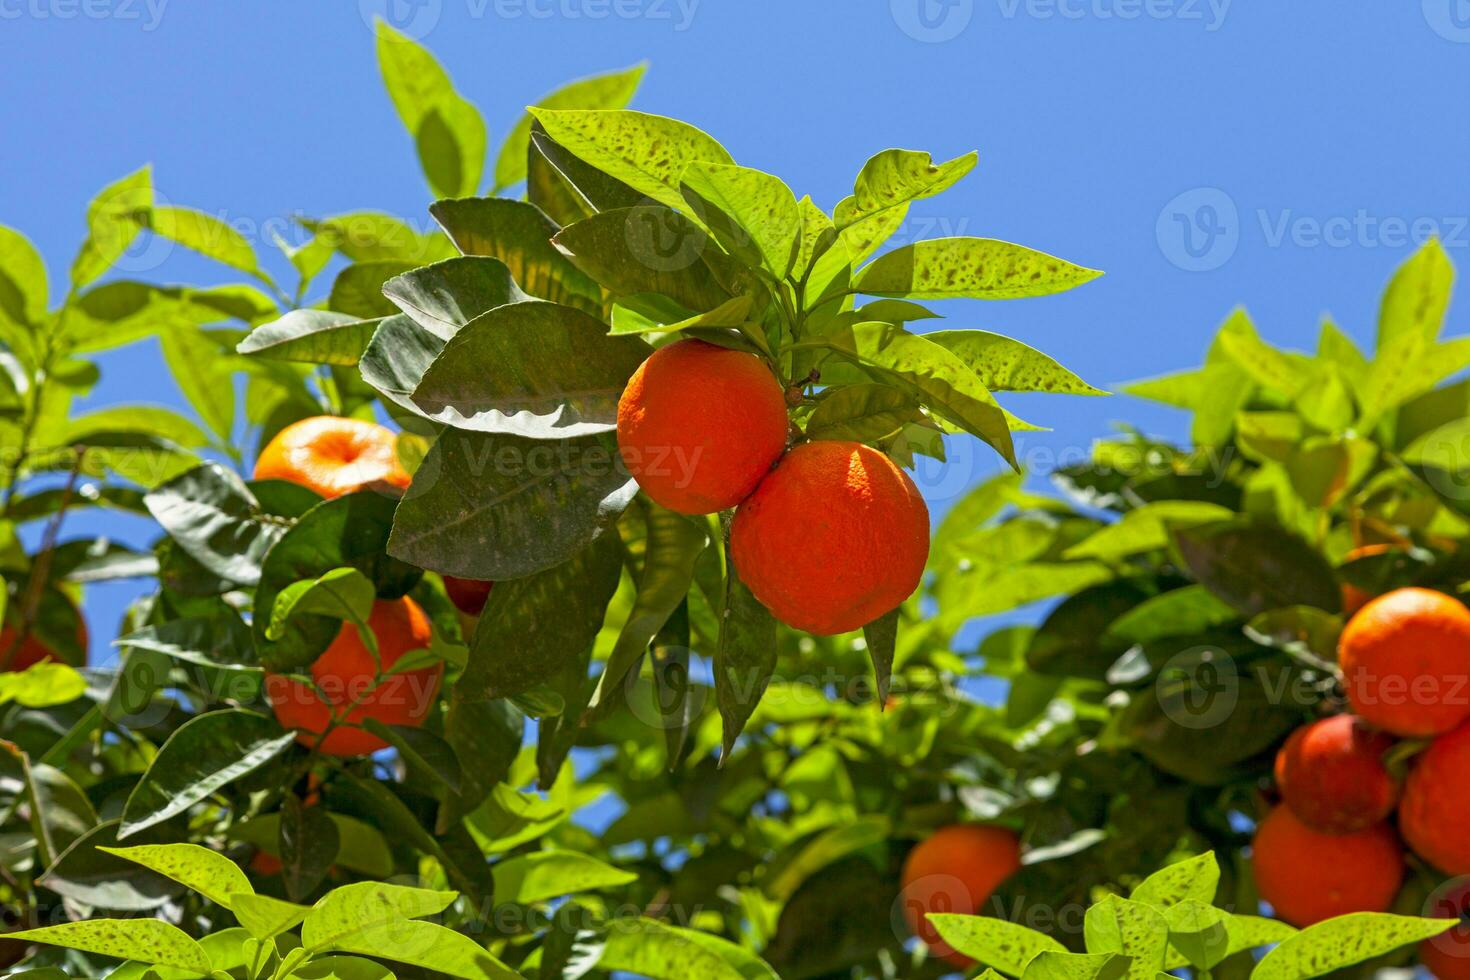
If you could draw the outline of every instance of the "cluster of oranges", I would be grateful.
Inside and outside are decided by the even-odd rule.
[[[1445,876],[1470,875],[1470,842],[1465,815],[1470,811],[1470,610],[1450,595],[1422,588],[1402,588],[1365,602],[1350,619],[1339,640],[1339,661],[1351,712],[1317,720],[1293,732],[1276,756],[1275,777],[1282,802],[1259,823],[1253,843],[1253,867],[1259,892],[1281,918],[1300,927],[1349,912],[1389,910],[1406,875],[1406,846]],[[1451,955],[1467,938],[1455,931],[1424,946],[1423,958],[1437,977],[1470,977],[1470,958]],[[1389,760],[1396,754],[1407,759],[1407,775],[1401,778]],[[1433,911],[1437,914],[1459,914],[1459,905]],[[1421,740],[1420,744],[1402,745],[1400,739]]]
[[[298,741],[328,755],[349,756],[368,754],[387,747],[383,740],[361,727],[369,718],[393,726],[420,726],[430,714],[442,677],[442,665],[392,673],[394,665],[408,652],[429,647],[433,633],[426,614],[410,597],[376,601],[366,623],[378,646],[376,659],[355,624],[346,623],[325,651],[309,666],[313,686],[280,674],[267,674],[264,691],[281,726],[299,731]],[[373,486],[402,490],[411,480],[397,460],[395,433],[369,421],[321,415],[299,421],[278,432],[260,453],[254,473],[256,479],[281,479],[307,487],[328,499]],[[477,615],[484,605],[492,583],[445,577],[446,593],[468,615]]]
[[[617,435],[621,458],[644,492],[659,505],[681,514],[700,515],[737,507],[731,530],[731,556],[742,580],[759,601],[787,624],[820,636],[856,630],[896,607],[916,589],[929,553],[928,509],[911,479],[883,453],[855,441],[808,441],[788,450],[787,393],[758,356],[694,340],[682,340],[660,348],[632,375],[618,404]]]

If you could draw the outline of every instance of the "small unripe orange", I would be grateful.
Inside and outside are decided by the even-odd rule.
[[[783,391],[775,376],[757,356],[694,340],[682,340],[659,349],[638,368],[628,382],[618,405],[617,436],[621,458],[644,492],[662,507],[684,514],[707,514],[732,507],[748,497],[778,458],[786,445],[788,422]]]
[[[1341,834],[1364,829],[1387,819],[1397,802],[1399,787],[1383,763],[1383,755],[1394,743],[1392,736],[1370,730],[1353,715],[1337,715],[1305,725],[1293,732],[1278,753],[1275,766],[1275,777],[1284,801],[1305,824],[1324,833]]]
[[[19,644],[15,644],[16,629],[7,625],[0,629],[0,658],[11,652],[12,645],[15,649],[4,669],[9,672],[21,672],[42,661],[55,661],[68,662],[66,658],[54,650],[41,639],[34,628],[28,631]],[[89,642],[89,636],[85,621],[78,614],[76,634],[77,644],[82,652],[82,662],[71,666],[85,666]]]
[[[470,616],[477,616],[482,612],[494,584],[492,581],[462,578],[445,574],[442,578],[446,593],[454,605],[462,612]]]
[[[1470,612],[1461,602],[1441,592],[1420,588],[1401,588],[1371,600],[1348,622],[1339,639],[1339,659],[1348,696],[1355,713],[1376,727],[1404,737],[1427,737],[1449,731],[1470,717]]]
[[[1470,836],[1467,832],[1467,817],[1470,813],[1470,722],[1437,738],[1415,760],[1406,780],[1399,810],[1399,827],[1410,847],[1423,858],[1445,873],[1456,875],[1470,874]]]
[[[818,441],[800,445],[790,451],[737,511],[731,530],[731,556],[742,580],[761,603],[786,624],[820,636],[855,630],[891,611],[913,593],[923,573],[929,550],[929,512],[913,481],[885,454],[856,442]]]
[[[1350,834],[1330,835],[1315,831],[1299,820],[1288,806],[1278,806],[1259,824],[1252,845],[1252,866],[1259,894],[1284,921],[1303,928],[1332,917],[1353,912],[1381,912],[1389,909],[1400,887],[1405,870],[1402,848],[1392,829],[1384,822]]]
[[[910,930],[926,943],[932,953],[962,968],[970,966],[973,961],[944,942],[925,915],[931,913],[979,914],[995,889],[1020,868],[1020,842],[1015,834],[1003,828],[974,825],[952,825],[940,829],[913,849],[906,859],[901,876],[901,905]]]

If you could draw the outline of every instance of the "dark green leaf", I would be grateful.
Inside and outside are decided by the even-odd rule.
[[[322,807],[305,805],[295,794],[287,794],[284,804],[279,829],[279,854],[288,897],[299,902],[317,889],[337,856],[339,845],[338,826]]]
[[[1283,529],[1266,524],[1224,522],[1174,531],[1174,542],[1191,573],[1204,586],[1245,615],[1254,616],[1266,610],[1297,605],[1310,605],[1333,613],[1341,609],[1341,594],[1334,572],[1320,553]]]
[[[287,529],[284,522],[265,515],[252,492],[232,470],[213,462],[205,463],[150,491],[143,499],[150,512],[181,549],[211,573],[246,586],[258,583],[263,556]]]
[[[360,359],[380,321],[376,320],[360,320],[351,315],[324,310],[302,309],[291,311],[281,318],[256,327],[237,347],[238,352],[289,361],[354,366]]]

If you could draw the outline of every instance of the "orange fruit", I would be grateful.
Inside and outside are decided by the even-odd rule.
[[[1446,932],[1422,942],[1419,948],[1420,962],[1438,980],[1470,980],[1470,917],[1470,879],[1459,879],[1447,883],[1435,892],[1423,914],[1429,917],[1461,920],[1459,925]]]
[[[788,453],[737,511],[731,530],[731,552],[738,573],[757,599],[786,624],[821,636],[855,630],[889,612],[912,594],[922,576],[929,550],[928,508],[911,479],[886,454],[852,441],[817,441],[800,445]]]
[[[247,866],[252,873],[262,877],[270,877],[280,874],[284,866],[282,860],[277,856],[262,850],[257,850],[251,857]]]
[[[265,693],[282,727],[299,729],[298,742],[329,755],[344,756],[366,755],[387,747],[387,743],[359,726],[368,719],[376,719],[385,724],[416,727],[422,724],[432,710],[442,676],[442,664],[393,674],[374,685],[378,666],[355,625],[346,622],[332,643],[309,668],[317,689],[283,675],[267,674]],[[429,647],[432,635],[429,620],[413,599],[377,600],[367,622],[376,639],[383,671],[388,671],[406,652]],[[319,738],[334,718],[339,722],[324,738]]]
[[[1015,834],[1003,828],[973,825],[952,825],[940,829],[913,849],[904,863],[901,878],[901,904],[910,930],[928,946],[931,953],[963,968],[969,967],[974,961],[947,945],[924,916],[929,913],[979,914],[993,891],[1020,867],[1020,842]]]
[[[1427,737],[1449,731],[1470,717],[1470,611],[1459,601],[1443,593],[1421,588],[1400,588],[1370,601],[1350,620],[1340,636],[1338,652],[1348,696],[1355,713],[1373,725],[1404,737]]]
[[[442,578],[446,593],[455,606],[466,615],[478,616],[485,605],[494,583],[490,581],[462,578],[444,574]]]
[[[1343,609],[1346,615],[1351,616],[1375,596],[1372,594],[1350,583],[1344,582],[1341,589]],[[1361,558],[1384,554],[1392,550],[1392,545],[1380,543],[1356,547],[1349,551],[1342,562],[1346,564]]]
[[[733,507],[750,495],[786,446],[788,421],[782,389],[775,376],[756,355],[685,339],[658,349],[633,373],[618,405],[617,440],[624,464],[650,498],[667,509],[686,514],[705,514]]]
[[[396,452],[396,434],[384,426],[368,421],[335,416],[316,416],[293,423],[277,433],[260,453],[254,472],[255,479],[281,479],[307,487],[328,499],[344,495],[378,482],[406,489],[411,479],[398,460]]]
[[[1466,814],[1470,812],[1470,722],[1453,731],[1437,738],[1416,759],[1406,779],[1399,811],[1399,827],[1410,847],[1424,859],[1448,874],[1470,874],[1470,835],[1466,835]]]
[[[68,662],[66,657],[59,654],[42,640],[33,629],[28,631],[12,655],[10,651],[16,637],[16,629],[9,624],[0,629],[0,657],[11,655],[5,668],[6,672],[21,672],[42,661],[53,661]],[[77,616],[77,643],[83,654],[82,662],[72,666],[85,666],[89,640],[89,634],[84,620]]]
[[[1406,870],[1402,849],[1392,829],[1385,822],[1349,834],[1331,835],[1314,830],[1299,820],[1289,806],[1278,806],[1258,825],[1252,847],[1252,865],[1260,897],[1270,904],[1278,918],[1303,928],[1328,918],[1352,912],[1387,911],[1395,898]]]
[[[1386,733],[1371,731],[1357,717],[1345,714],[1322,719],[1295,730],[1278,753],[1275,765],[1276,781],[1284,801],[1301,821],[1322,833],[1339,834],[1362,830],[1389,817],[1398,799],[1399,787],[1382,762],[1384,753],[1395,743]]]

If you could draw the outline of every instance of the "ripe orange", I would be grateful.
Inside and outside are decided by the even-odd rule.
[[[659,349],[640,366],[628,382],[618,405],[617,435],[621,458],[640,486],[659,505],[684,514],[706,514],[735,506],[752,492],[785,448],[788,422],[782,388],[774,375],[757,356],[693,340],[682,340]]]
[[[1374,595],[1350,583],[1344,582],[1341,590],[1344,613],[1351,616],[1361,609]],[[1343,560],[1345,564],[1361,558],[1384,554],[1392,550],[1392,545],[1380,543],[1360,546],[1349,551]]]
[[[1280,918],[1301,928],[1340,914],[1364,911],[1386,911],[1394,900],[1406,869],[1398,838],[1386,822],[1342,836],[1319,833],[1300,821],[1288,806],[1278,806],[1259,824],[1253,843],[1252,865],[1259,893]]]
[[[927,560],[929,544],[928,509],[911,479],[884,453],[852,441],[818,441],[800,445],[789,452],[736,513],[731,532],[732,557],[740,575],[757,599],[788,625],[819,635],[831,635],[859,628],[896,607],[916,589]]]
[[[431,711],[442,676],[442,664],[390,675],[374,686],[378,666],[354,624],[345,623],[332,643],[311,666],[310,672],[318,690],[283,675],[266,675],[265,693],[281,726],[300,730],[297,741],[329,755],[348,756],[369,754],[387,747],[387,743],[357,725],[372,717],[387,725],[420,726]],[[431,623],[413,599],[377,600],[367,622],[376,639],[382,668],[386,672],[407,652],[430,646]],[[318,745],[318,740],[334,717],[340,721]]]
[[[1415,761],[1406,780],[1399,810],[1399,826],[1409,846],[1424,859],[1448,874],[1470,874],[1470,835],[1466,834],[1466,814],[1470,812],[1470,722],[1453,731],[1437,738]]]
[[[1459,601],[1443,593],[1421,588],[1401,588],[1369,601],[1346,625],[1339,641],[1339,659],[1350,702],[1356,714],[1377,727],[1405,737],[1434,736],[1453,729],[1470,716],[1470,611]]]
[[[1389,817],[1398,799],[1399,787],[1383,764],[1383,755],[1395,742],[1385,733],[1372,731],[1353,715],[1337,715],[1297,728],[1278,753],[1275,765],[1276,781],[1284,801],[1301,821],[1322,833],[1339,834],[1362,830]]]
[[[1470,980],[1470,920],[1470,879],[1461,879],[1447,883],[1435,892],[1423,914],[1430,917],[1461,919],[1460,925],[1420,944],[1419,953],[1422,964],[1438,980]]]
[[[901,876],[901,903],[910,930],[926,943],[931,952],[962,968],[968,967],[974,962],[945,943],[924,916],[928,913],[978,914],[994,890],[1020,867],[1020,844],[1015,834],[1003,828],[973,825],[952,825],[940,829],[913,849],[906,859]]]
[[[494,583],[490,581],[462,578],[445,574],[442,578],[446,593],[455,606],[466,615],[478,616],[484,607]]]
[[[281,479],[307,487],[329,500],[379,482],[406,489],[412,479],[399,463],[396,453],[396,435],[392,430],[372,422],[336,416],[316,416],[293,423],[276,434],[262,451],[256,463],[254,474],[256,479]]]
[[[261,877],[272,877],[281,873],[284,866],[282,860],[277,856],[262,850],[256,850],[251,857],[247,866],[251,872]]]
[[[34,630],[29,630],[15,651],[5,668],[6,672],[21,672],[40,662],[52,660],[66,662],[67,658],[60,655],[43,641]],[[0,658],[9,654],[17,633],[13,626],[7,625],[0,629]],[[72,666],[85,666],[89,639],[85,621],[77,616],[77,644],[83,653],[82,663]]]

